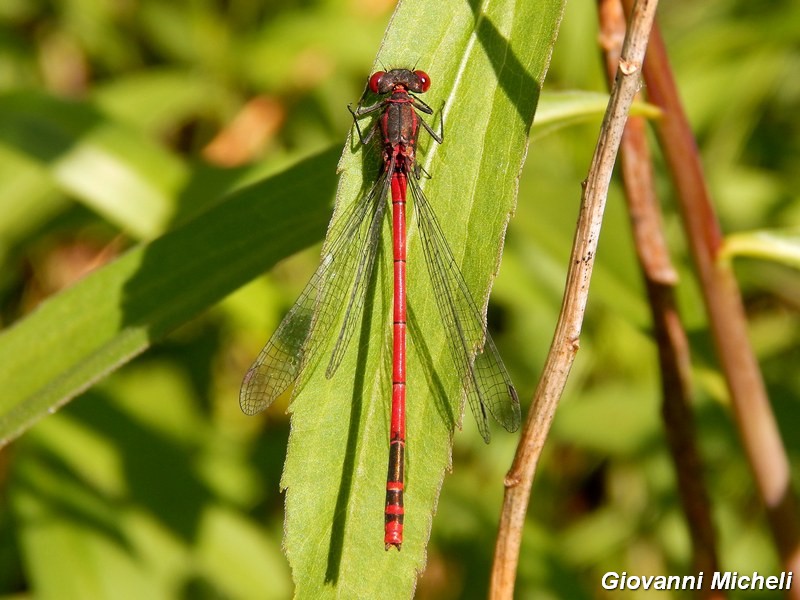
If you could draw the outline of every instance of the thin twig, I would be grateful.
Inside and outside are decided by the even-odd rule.
[[[687,520],[693,550],[692,565],[694,573],[711,573],[718,570],[714,528],[695,436],[691,406],[691,368],[689,343],[678,312],[674,292],[677,275],[671,263],[661,219],[646,136],[647,121],[642,117],[631,116],[628,121],[621,143],[620,156],[625,192],[637,255],[644,278],[653,316],[654,332],[658,347],[662,382],[662,414],[670,450],[676,470],[680,497]],[[605,54],[608,77],[613,77],[625,29],[625,17],[620,0],[598,0],[602,46]],[[707,587],[697,591],[698,597],[708,599],[725,597],[724,592]]]
[[[615,159],[629,109],[638,88],[642,63],[658,0],[637,0],[619,63],[617,74],[587,179],[584,183],[579,218],[575,234],[562,307],[553,340],[512,467],[506,478],[506,486],[492,573],[490,597],[494,599],[512,599],[524,520],[536,467],[558,403],[579,346],[579,339],[607,194]]]
[[[680,210],[705,303],[716,351],[728,388],[736,424],[761,497],[766,509],[768,519],[785,571],[800,572],[800,514],[791,483],[789,463],[769,401],[764,383],[747,335],[747,322],[738,285],[732,272],[725,262],[717,260],[721,242],[721,234],[705,181],[695,142],[678,96],[661,35],[655,28],[643,72],[647,88],[648,100],[662,108],[663,118],[656,123],[656,131],[677,192]],[[800,585],[788,592],[790,598],[800,599]]]

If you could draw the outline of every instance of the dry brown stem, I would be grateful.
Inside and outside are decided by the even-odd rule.
[[[785,570],[800,573],[800,514],[797,501],[791,486],[789,463],[769,401],[760,370],[747,335],[747,323],[739,288],[730,267],[717,259],[721,241],[721,233],[706,185],[698,152],[673,79],[662,38],[655,27],[643,71],[649,101],[662,108],[663,116],[656,124],[656,130],[677,194],[680,210],[708,315],[710,327],[716,351],[728,388],[736,424]],[[800,599],[800,585],[788,592],[790,598]]]
[[[588,296],[589,286],[612,170],[629,109],[638,88],[642,63],[658,0],[637,0],[619,62],[616,78],[602,126],[588,176],[584,183],[579,218],[575,234],[562,307],[547,360],[526,421],[512,467],[506,478],[506,487],[495,553],[489,597],[495,599],[512,599],[524,520],[536,467],[558,403],[579,346],[579,339]]]
[[[628,121],[621,143],[620,156],[626,198],[638,260],[644,277],[654,323],[654,333],[658,347],[662,384],[662,414],[670,450],[676,470],[680,497],[687,520],[693,551],[693,572],[711,573],[718,570],[714,526],[694,431],[691,405],[691,368],[689,344],[677,308],[674,292],[677,276],[670,259],[656,195],[651,161],[646,136],[645,118],[633,116]],[[625,17],[620,0],[599,0],[601,39],[606,61],[608,77],[612,77],[625,29]],[[698,596],[707,599],[726,597],[722,591],[706,588],[698,591]]]

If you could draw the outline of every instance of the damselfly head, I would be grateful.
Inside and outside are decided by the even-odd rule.
[[[370,90],[374,93],[383,95],[393,92],[399,87],[415,93],[425,93],[430,87],[430,78],[424,71],[418,70],[412,71],[408,69],[393,69],[387,72],[381,71],[376,72],[370,77],[369,84]]]

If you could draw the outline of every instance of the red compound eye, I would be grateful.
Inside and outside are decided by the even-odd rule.
[[[379,93],[379,86],[381,78],[385,75],[385,71],[378,71],[371,76],[369,80],[369,86],[370,90],[374,93]]]
[[[419,70],[413,72],[418,77],[420,86],[422,92],[426,92],[429,88],[431,83],[430,78],[426,72]]]

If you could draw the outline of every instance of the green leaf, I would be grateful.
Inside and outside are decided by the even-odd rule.
[[[333,190],[335,152],[329,151],[302,162],[283,173],[242,190],[204,214],[150,243],[141,245],[44,303],[33,313],[1,334],[0,342],[0,446],[117,367],[131,359],[171,331],[280,260],[321,238],[330,211],[328,205]]]
[[[48,178],[41,167],[15,152],[0,145],[0,263],[9,248],[60,211],[67,202]]]
[[[729,260],[736,256],[748,256],[780,263],[795,268],[800,268],[800,229],[785,229],[783,230],[764,230],[733,234],[726,237],[720,255],[721,260]]]
[[[27,571],[39,599],[52,600],[64,598],[119,598],[123,600],[141,598],[162,598],[157,580],[142,576],[140,565],[130,560],[122,521],[129,521],[131,510],[124,510],[89,493],[66,467],[53,454],[43,452],[26,461],[16,471],[11,499],[19,533],[21,546],[27,559]],[[141,520],[137,524],[141,532]]]
[[[242,490],[236,471],[243,469],[236,453],[220,452],[221,440],[209,425],[204,407],[198,403],[193,385],[167,361],[157,360],[134,366],[82,398],[80,402],[37,425],[16,445],[14,468],[9,476],[8,501],[14,510],[15,530],[24,550],[26,573],[38,599],[135,598],[214,597],[280,599],[290,595],[290,577],[279,542],[261,519],[249,519],[225,491]],[[213,490],[208,485],[208,468],[223,469],[234,479]],[[201,594],[201,590],[214,590],[216,594]]]
[[[321,346],[318,360],[302,377],[292,407],[292,430],[282,485],[287,488],[285,548],[290,559],[298,597],[409,598],[425,562],[425,550],[443,477],[451,461],[452,434],[463,410],[461,384],[452,362],[425,267],[414,220],[409,221],[409,331],[405,541],[401,553],[384,551],[383,524],[391,382],[389,322],[391,293],[388,225],[384,227],[383,252],[377,266],[377,280],[350,348],[334,378],[326,379],[324,372],[334,339]],[[435,3],[407,0],[397,8],[376,63],[385,68],[415,66],[429,73],[433,85],[423,99],[443,116],[446,138],[440,147],[421,134],[419,161],[433,178],[421,182],[480,308],[486,305],[490,283],[498,268],[504,232],[515,206],[518,179],[538,98],[563,8],[561,0],[531,2],[523,0],[473,4],[450,0]],[[339,212],[369,186],[380,164],[380,155],[351,141],[340,164]]]
[[[155,69],[117,77],[93,93],[93,98],[104,111],[141,130],[148,131],[157,131],[175,124],[188,121],[190,116],[201,113],[206,110],[210,98],[224,98],[224,93],[213,85],[212,81],[198,73],[177,69]]]
[[[585,121],[591,118],[601,118],[606,111],[609,95],[604,93],[573,90],[572,91],[544,92],[537,108],[534,130],[535,135],[539,137],[571,124]],[[643,102],[635,102],[631,108],[631,114],[642,116],[652,119],[657,118],[661,115],[661,111],[656,106]]]
[[[0,144],[28,157],[44,166],[60,188],[135,237],[150,238],[162,231],[173,216],[177,193],[185,183],[188,172],[182,161],[145,137],[138,131],[110,120],[105,114],[89,105],[61,100],[36,92],[24,91],[0,96]]]

